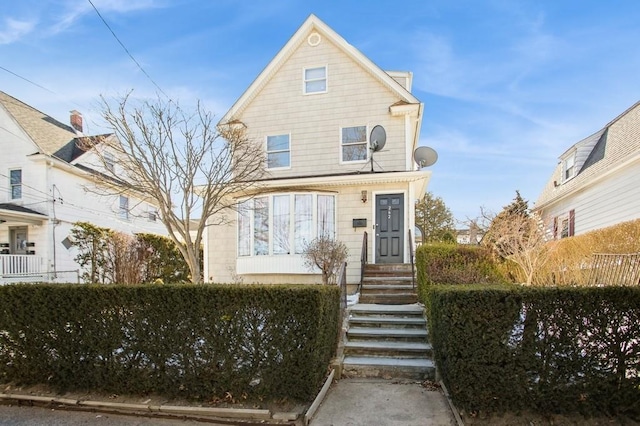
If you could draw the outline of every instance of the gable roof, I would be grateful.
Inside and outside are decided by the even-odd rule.
[[[403,101],[409,104],[422,104],[401,84],[380,68],[312,13],[278,53],[264,69],[241,96],[221,119],[219,124],[231,122],[237,117],[275,74],[300,45],[314,31],[334,43],[337,47],[396,95]],[[393,75],[397,77],[400,73],[394,71]]]
[[[73,128],[60,122],[17,99],[1,91],[0,92],[0,103],[16,122],[29,136],[36,145],[40,152],[48,155],[52,155],[69,143],[77,136]]]
[[[62,123],[0,90],[0,104],[31,139],[39,150],[35,153],[40,153],[55,157],[68,163],[72,162],[87,151],[79,146],[79,142],[90,142],[93,146],[109,135],[87,136],[79,136],[75,130],[69,125]]]
[[[598,131],[575,144],[563,153],[559,158],[562,159],[574,152],[576,153],[576,161],[575,165],[577,172],[576,176],[562,184],[562,177],[563,165],[561,160],[557,165],[552,175],[535,204],[535,210],[542,209],[559,200],[592,183],[597,179],[602,178],[633,161],[640,158],[640,100]]]

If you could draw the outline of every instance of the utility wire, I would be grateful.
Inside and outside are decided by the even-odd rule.
[[[1,66],[0,65],[0,69],[4,70],[4,71],[17,77],[44,90],[49,92],[55,95],[59,95],[58,94],[47,88],[24,77]]]
[[[118,37],[91,0],[87,0],[91,5],[104,24],[127,54],[142,72],[153,84],[167,99],[172,100],[162,89],[151,77],[134,57],[123,43]]]

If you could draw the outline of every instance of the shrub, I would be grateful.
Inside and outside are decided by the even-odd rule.
[[[454,401],[459,407],[467,410],[494,413],[526,409],[543,413],[571,413],[640,416],[640,288],[623,287],[585,288],[576,287],[544,288],[513,286],[431,286],[424,294],[436,363]]]
[[[95,286],[39,284],[0,286],[0,382],[15,382],[25,384],[48,384],[59,390],[89,390],[123,394],[144,394],[152,392],[172,397],[206,400],[229,393],[235,396],[246,395],[248,399],[269,398],[307,400],[315,396],[324,378],[330,359],[335,353],[339,323],[339,288],[332,286],[256,286],[229,285]]]
[[[304,252],[305,262],[305,266],[310,269],[317,268],[322,272],[322,279],[324,284],[335,284],[336,276],[341,264],[346,261],[348,254],[348,250],[345,244],[328,237],[322,236],[311,241],[305,248]]]

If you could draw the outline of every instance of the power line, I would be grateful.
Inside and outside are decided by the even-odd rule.
[[[99,11],[92,1],[93,0],[87,0],[91,5],[104,24],[108,29],[127,54],[142,72],[153,84],[167,99],[171,100],[171,99],[150,76],[133,56],[127,48],[123,43],[118,37]]]
[[[29,83],[49,92],[55,95],[59,95],[57,93],[45,87],[26,78],[1,66],[0,65],[0,69],[4,70],[4,71],[17,77]]]

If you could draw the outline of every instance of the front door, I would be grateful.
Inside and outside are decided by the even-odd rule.
[[[23,255],[27,253],[27,227],[16,227],[14,228],[10,228],[11,248],[11,254]]]
[[[404,244],[404,194],[376,195],[376,244],[375,263],[404,263],[404,258],[403,252]]]

